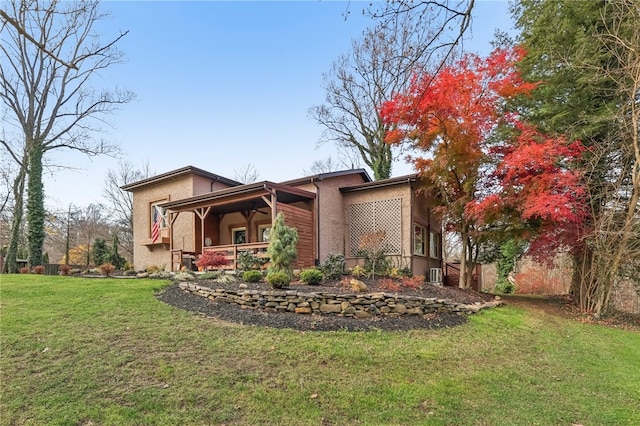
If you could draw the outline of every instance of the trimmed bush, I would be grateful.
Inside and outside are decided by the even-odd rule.
[[[271,272],[267,275],[266,279],[268,284],[273,288],[279,289],[284,288],[288,286],[291,280],[290,275],[285,272],[280,271],[278,272]]]
[[[34,267],[33,270],[35,274],[43,275],[45,271],[45,267],[42,265],[38,265]]]
[[[260,271],[256,270],[248,270],[250,271],[245,271],[243,274],[243,281],[251,283],[259,282],[262,278],[262,275]]]
[[[319,285],[324,277],[323,273],[319,270],[314,268],[304,269],[306,270],[301,271],[300,276],[300,280],[305,283],[309,285]]]
[[[325,277],[330,280],[339,280],[344,272],[345,263],[345,259],[344,255],[340,254],[329,254],[325,260],[322,264],[320,268]]]

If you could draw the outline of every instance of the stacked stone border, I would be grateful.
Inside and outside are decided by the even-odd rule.
[[[334,315],[358,318],[369,318],[373,316],[390,317],[399,317],[407,315],[422,315],[440,312],[454,312],[462,315],[475,313],[483,309],[499,306],[503,303],[498,300],[486,302],[477,302],[473,304],[462,304],[442,299],[418,297],[385,292],[336,294],[332,293],[309,293],[292,290],[282,290],[262,291],[246,289],[231,290],[223,289],[215,289],[186,282],[178,284],[183,291],[207,298],[216,302],[236,304],[243,308],[249,308],[300,314]]]

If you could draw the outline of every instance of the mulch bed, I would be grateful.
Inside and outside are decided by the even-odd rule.
[[[181,309],[230,322],[246,325],[277,328],[284,328],[305,331],[368,331],[372,330],[401,331],[416,329],[433,329],[454,327],[467,322],[467,316],[454,313],[435,313],[424,315],[413,315],[396,318],[375,317],[364,319],[332,315],[300,314],[251,309],[245,309],[233,304],[213,302],[209,299],[181,290],[175,282],[157,295],[159,300]],[[468,290],[463,290],[456,287],[447,287],[425,284],[421,289],[402,288],[398,294],[444,299],[466,304],[493,300],[495,296]],[[350,289],[336,281],[318,286],[311,286],[300,284],[293,284],[287,289],[303,292],[352,293]],[[213,288],[238,289],[239,283],[223,285],[212,281],[199,281],[198,285],[205,285]],[[380,288],[379,282],[370,280],[367,283],[367,292],[379,292],[396,293]],[[266,283],[247,284],[249,290],[272,290]]]

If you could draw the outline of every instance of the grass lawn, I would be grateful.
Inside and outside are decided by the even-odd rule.
[[[399,332],[301,332],[230,324],[182,311],[157,301],[153,295],[167,283],[153,280],[93,279],[31,275],[0,275],[0,355],[1,379],[0,424],[5,425],[179,425],[261,425],[354,425],[448,425],[640,425],[640,333],[605,328],[530,310],[506,306],[476,314],[467,325],[448,330]]]

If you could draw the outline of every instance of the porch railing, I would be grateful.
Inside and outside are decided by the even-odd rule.
[[[259,258],[268,259],[267,249],[269,244],[268,242],[259,242],[257,243],[251,243],[213,246],[207,246],[203,247],[203,252],[211,251],[223,253],[228,263],[220,268],[233,270],[238,269],[239,255],[244,252],[248,252]]]

